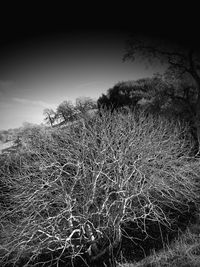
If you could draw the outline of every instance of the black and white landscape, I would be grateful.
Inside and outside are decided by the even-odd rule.
[[[200,213],[199,209],[200,199],[200,49],[194,27],[182,29],[173,23],[173,27],[158,29],[148,27],[143,30],[132,26],[116,29],[102,28],[80,29],[60,28],[56,30],[16,31],[2,33],[0,44],[0,218],[0,266],[119,266],[123,267],[172,266],[200,266]]]

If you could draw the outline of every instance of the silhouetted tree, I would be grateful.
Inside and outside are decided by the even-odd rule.
[[[193,117],[195,122],[195,126],[197,131],[197,136],[199,145],[199,149],[198,154],[200,151],[200,50],[194,47],[184,46],[179,44],[178,42],[173,44],[164,40],[160,38],[150,38],[142,36],[132,36],[127,42],[126,52],[123,59],[126,60],[130,60],[134,61],[137,56],[141,57],[147,60],[151,63],[156,60],[160,60],[166,63],[168,67],[167,73],[170,76],[174,75],[177,78],[181,78],[186,77],[190,79],[193,85],[193,86],[184,87],[183,90],[185,90],[186,94],[190,95],[190,90],[194,90],[194,85],[196,89],[196,96],[194,112]]]
[[[110,102],[108,96],[104,94],[101,94],[103,95],[99,97],[97,101],[97,106],[99,110],[101,108],[106,109],[107,107],[107,110],[110,106]]]

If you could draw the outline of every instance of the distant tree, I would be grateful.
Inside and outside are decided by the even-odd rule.
[[[64,120],[66,122],[73,121],[76,117],[76,113],[75,109],[73,105],[70,101],[63,101],[57,108],[56,114],[56,118],[59,119]]]
[[[96,109],[97,106],[95,101],[92,98],[88,97],[80,97],[76,99],[75,109],[80,113],[84,114],[88,111],[92,109]]]
[[[105,108],[113,110],[118,109],[119,109],[125,106],[129,107],[133,107],[137,102],[139,99],[139,97],[137,95],[133,94],[133,85],[131,82],[130,84],[127,82],[119,82],[112,88],[108,89],[107,94],[108,95],[103,94],[98,100],[97,102],[98,108]]]
[[[51,125],[51,127],[52,127],[54,123],[56,118],[56,114],[54,110],[53,112],[53,109],[47,108],[45,110],[44,108],[43,115],[45,116],[44,120],[46,123]]]
[[[187,45],[188,46],[184,46],[177,42],[176,44],[159,38],[152,38],[141,36],[132,35],[127,42],[126,52],[124,56],[124,61],[129,60],[134,61],[137,57],[141,57],[146,60],[148,60],[151,64],[157,60],[167,64],[168,68],[167,70],[168,76],[175,76],[176,78],[187,79],[189,78],[193,86],[183,87],[183,89],[189,95],[191,90],[196,89],[196,95],[195,106],[193,116],[193,120],[195,121],[195,125],[196,129],[199,146],[198,153],[200,152],[200,49],[196,47]]]

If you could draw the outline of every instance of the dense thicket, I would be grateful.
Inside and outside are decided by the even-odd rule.
[[[113,260],[113,265],[119,252],[126,256],[128,241],[130,246],[142,241],[137,247],[145,246],[146,240],[158,238],[158,242],[162,242],[162,232],[156,231],[156,237],[151,229],[165,229],[176,231],[180,222],[188,222],[188,218],[192,215],[191,208],[198,205],[199,192],[196,185],[199,178],[199,160],[190,157],[190,152],[193,145],[193,141],[189,133],[187,124],[182,124],[178,121],[159,116],[129,113],[128,114],[103,112],[91,118],[87,117],[78,124],[59,129],[40,127],[26,129],[22,136],[22,147],[17,153],[0,156],[0,180],[5,189],[2,194],[7,197],[2,205],[0,216],[0,234],[1,238],[0,257],[1,266],[11,266],[19,264],[30,267],[36,263],[40,266],[71,266],[71,262],[83,258],[90,266],[95,266],[95,262],[100,262]]]

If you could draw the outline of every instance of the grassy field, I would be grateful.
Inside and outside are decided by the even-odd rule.
[[[102,112],[91,118],[87,117],[79,123],[62,129],[57,128],[33,127],[24,129],[21,133],[21,145],[16,152],[0,156],[0,184],[2,188],[0,198],[0,266],[117,266],[198,266],[199,232],[198,224],[199,204],[199,190],[200,160],[191,156],[194,144],[187,125],[178,121],[159,116],[131,113],[126,114]]]

